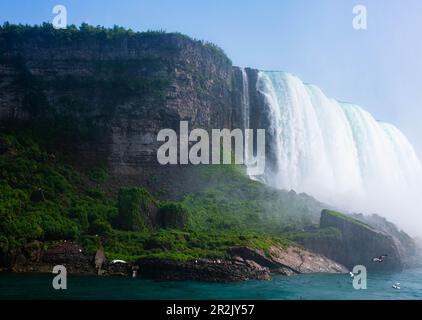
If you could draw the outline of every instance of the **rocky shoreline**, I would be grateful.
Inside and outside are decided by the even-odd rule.
[[[379,226],[375,228],[351,216],[346,216],[333,211],[324,210],[321,217],[321,228],[335,228],[339,233],[339,237],[325,237],[318,233],[307,232],[305,239],[297,238],[299,245],[272,245],[264,250],[255,249],[245,246],[236,246],[228,247],[224,259],[198,259],[185,261],[157,258],[143,258],[129,262],[108,259],[100,248],[94,254],[85,252],[84,248],[76,243],[64,240],[54,244],[37,241],[29,242],[20,249],[7,252],[0,252],[0,271],[19,272],[35,272],[50,273],[55,265],[65,265],[69,274],[86,274],[102,276],[119,276],[136,277],[160,280],[188,280],[214,282],[225,282],[242,281],[250,279],[269,280],[275,274],[290,276],[289,275],[309,273],[346,273],[356,265],[364,265],[371,271],[383,270],[388,271],[401,270],[415,265],[416,253],[420,251],[409,236],[390,228],[388,235],[381,227],[389,225],[383,220],[373,216]],[[389,257],[382,265],[372,262],[372,257],[386,253]]]
[[[8,256],[9,265],[5,265],[0,271],[19,272],[35,272],[50,273],[55,265],[65,265],[69,274],[83,274],[105,276],[119,276],[136,277],[160,280],[188,280],[212,282],[227,282],[242,281],[251,279],[264,280],[269,280],[273,274],[289,275],[307,273],[344,273],[348,272],[347,268],[325,257],[294,246],[286,248],[272,247],[266,253],[246,247],[233,247],[228,250],[229,257],[225,259],[199,259],[191,261],[179,261],[167,259],[145,258],[132,262],[108,261],[101,249],[92,257],[87,256],[78,244],[70,242],[63,242],[45,250],[41,247],[40,243],[34,242],[29,245],[20,253],[15,256]]]

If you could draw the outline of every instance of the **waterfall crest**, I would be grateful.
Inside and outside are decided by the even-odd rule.
[[[284,72],[259,72],[256,88],[265,98],[265,107],[269,120],[268,134],[272,137],[271,151],[276,162],[261,179],[268,184],[278,188],[294,190],[298,192],[305,192],[329,204],[346,210],[367,213],[379,213],[386,216],[396,222],[403,222],[399,215],[405,215],[411,223],[405,225],[415,231],[415,218],[420,223],[422,214],[418,211],[422,208],[420,199],[422,180],[422,167],[414,149],[405,136],[393,125],[376,121],[370,113],[356,105],[341,102],[328,98],[317,86],[304,84],[299,78]]]

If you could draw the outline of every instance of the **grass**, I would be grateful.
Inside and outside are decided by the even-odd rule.
[[[330,210],[323,210],[323,214],[330,215],[337,218],[351,222],[355,224],[357,224],[366,228],[373,229],[373,227],[363,222],[345,214],[336,211]]]

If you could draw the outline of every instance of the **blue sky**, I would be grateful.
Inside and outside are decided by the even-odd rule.
[[[378,119],[395,124],[407,135],[422,155],[422,56],[422,1],[418,0],[226,0],[57,0],[14,0],[0,3],[0,22],[37,24],[46,21],[52,21],[53,16],[51,12],[54,5],[61,4],[67,6],[69,23],[78,25],[82,22],[98,25],[111,26],[116,24],[136,30],[159,29],[181,32],[197,38],[213,42],[222,47],[236,65],[275,70],[286,70],[296,75],[306,82],[316,84],[329,96],[361,105]],[[358,4],[364,4],[368,10],[368,29],[358,31],[352,28],[353,7]]]

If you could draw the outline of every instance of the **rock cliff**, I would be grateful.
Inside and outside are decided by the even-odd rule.
[[[350,216],[327,210],[323,210],[321,214],[320,228],[333,228],[340,231],[340,237],[315,237],[301,240],[301,243],[309,249],[324,255],[343,264],[351,269],[356,265],[362,265],[366,266],[368,270],[400,270],[413,264],[412,259],[415,255],[415,250],[412,246],[413,241],[405,242],[397,237],[392,233],[387,233],[378,226],[378,227],[365,221],[356,219],[356,216]],[[375,262],[371,259],[383,255],[388,255],[382,262]]]
[[[177,33],[150,32],[140,33],[117,29],[112,31],[83,25],[80,30],[74,28],[58,31],[47,25],[39,27],[18,27],[0,28],[0,129],[29,130],[45,137],[43,141],[53,145],[49,151],[57,149],[74,168],[102,164],[113,172],[102,187],[110,199],[123,186],[143,186],[165,198],[183,199],[186,195],[202,191],[202,203],[225,203],[225,212],[234,206],[254,207],[258,222],[271,210],[270,218],[282,223],[277,232],[286,231],[281,226],[288,221],[298,224],[298,216],[308,217],[301,224],[316,223],[319,211],[325,206],[306,195],[270,189],[263,185],[248,185],[244,180],[225,174],[227,181],[214,172],[193,174],[190,167],[162,167],[146,170],[156,165],[157,134],[160,129],[170,128],[178,132],[180,120],[189,121],[190,128],[244,128],[244,118],[249,116],[249,128],[269,128],[263,97],[256,88],[258,69],[233,67],[231,62],[221,50],[215,46]],[[400,269],[407,265],[406,256],[411,253],[412,241],[393,230],[387,224],[374,221],[367,222],[323,211],[320,224],[322,229],[331,228],[339,231],[340,237],[300,240],[304,246],[351,268],[357,264],[365,264],[371,269]],[[241,267],[230,261],[226,266],[237,276],[239,270],[256,270],[245,261],[266,268],[280,268],[294,273],[344,271],[343,267],[324,257],[300,250],[277,252],[274,248],[271,259],[265,259],[265,254],[241,250],[236,254]],[[11,255],[21,261],[40,261],[31,253],[39,251],[28,248],[30,254]],[[266,134],[267,165],[272,165],[271,136]],[[46,201],[43,191],[31,192],[31,201],[35,203]],[[7,150],[7,144],[0,142],[0,155],[4,154],[13,158],[15,150]],[[388,253],[385,263],[373,264],[371,258]],[[0,265],[19,264],[19,261],[4,261],[7,257],[0,256]],[[72,250],[75,260],[85,264],[85,257]],[[245,115],[244,100],[246,88],[250,115]],[[55,155],[49,153],[47,163],[56,166]],[[175,263],[168,263],[169,270],[176,270]],[[199,272],[208,272],[210,266],[206,265]],[[223,220],[221,226],[229,228],[230,224]],[[259,269],[256,278],[266,273]],[[243,79],[245,72],[247,76],[247,88]],[[48,252],[41,258],[48,262]],[[223,194],[218,193],[223,187],[227,187]],[[220,268],[210,268],[219,274]],[[27,173],[31,182],[32,171]],[[58,253],[51,253],[56,258]]]
[[[179,131],[179,120],[188,120],[191,128],[198,127],[206,129],[231,127],[237,120],[232,118],[233,109],[240,107],[233,104],[233,70],[231,62],[220,49],[210,44],[194,40],[180,34],[170,34],[157,32],[141,33],[126,32],[108,37],[107,32],[71,31],[57,32],[40,28],[31,28],[26,31],[0,30],[1,49],[0,54],[0,120],[4,123],[34,121],[62,125],[63,123],[77,125],[77,134],[71,136],[81,155],[90,158],[100,155],[112,166],[135,166],[156,161],[156,134],[160,129],[171,128]]]

